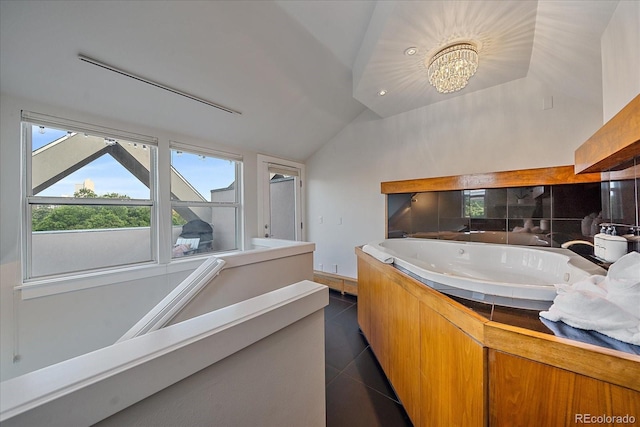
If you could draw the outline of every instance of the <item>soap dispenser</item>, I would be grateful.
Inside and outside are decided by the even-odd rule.
[[[627,239],[622,236],[617,235],[615,226],[611,226],[611,234],[604,235],[604,254],[602,258],[607,262],[614,262],[616,261],[627,253]]]
[[[600,224],[600,232],[594,236],[594,255],[598,258],[603,259],[605,258],[604,249],[605,251],[604,242],[604,238],[607,236],[606,231],[607,231],[606,224],[602,223],[604,224]]]

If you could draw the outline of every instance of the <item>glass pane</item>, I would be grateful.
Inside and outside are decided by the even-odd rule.
[[[486,197],[486,190],[482,189],[476,190],[463,190],[463,217],[474,218],[484,218],[487,216],[486,211],[485,201]]]
[[[296,198],[295,189],[298,182],[296,176],[277,174],[271,174],[269,186],[270,216],[270,237],[279,239],[292,240],[296,240],[296,220],[295,216],[296,210]]]
[[[151,261],[151,211],[149,207],[141,206],[92,206],[70,205],[60,206],[36,205],[32,207],[31,277],[35,277],[109,267]]]
[[[388,229],[388,237],[391,238],[404,237],[411,234],[413,231],[412,220],[412,194],[408,193],[402,194],[388,194],[387,199]],[[437,220],[437,210],[435,216]]]
[[[508,189],[507,202],[508,217],[511,219],[540,219],[545,218],[547,219],[551,217],[551,186],[536,186],[534,187],[516,187]]]
[[[448,239],[456,235],[451,233],[461,233],[468,232],[470,227],[469,218],[464,216],[466,204],[464,198],[463,191],[457,190],[447,191],[438,192],[438,211],[439,231],[443,238]]]
[[[196,254],[234,250],[238,249],[237,238],[237,207],[199,206],[192,206],[174,207],[173,222],[173,258]]]
[[[236,187],[235,189],[237,163],[233,161],[214,157],[186,152],[179,150],[171,149],[171,163],[172,167],[171,186],[173,200],[190,201],[236,202]]]
[[[151,220],[151,208],[147,206],[123,206],[105,205],[99,206],[65,205],[58,206],[42,205],[33,205],[32,210],[32,231],[39,231],[90,230],[97,229],[141,227],[149,227]]]
[[[150,199],[150,158],[155,147],[125,141],[33,125],[31,129],[32,148],[31,173],[33,195],[55,197],[96,197],[142,199]]]

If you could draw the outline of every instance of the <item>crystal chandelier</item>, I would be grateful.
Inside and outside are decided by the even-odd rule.
[[[460,90],[466,86],[470,77],[474,75],[478,66],[478,56],[476,47],[469,43],[460,43],[448,47],[436,53],[430,61],[428,67],[428,75],[430,84],[434,86],[439,93],[448,93]]]

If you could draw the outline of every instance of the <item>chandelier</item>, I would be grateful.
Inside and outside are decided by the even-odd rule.
[[[428,67],[428,71],[429,83],[435,87],[439,93],[448,93],[460,90],[466,86],[470,77],[474,75],[478,66],[478,59],[477,48],[473,45],[469,43],[460,43],[448,47],[436,53],[430,61]]]

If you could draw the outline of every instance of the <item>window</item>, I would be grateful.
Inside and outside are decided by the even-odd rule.
[[[197,152],[190,148],[186,149],[175,143],[171,150],[171,179],[173,258],[203,253],[235,250],[240,248],[240,212],[241,164],[240,159],[225,155],[214,155],[204,152]]]
[[[479,189],[477,190],[463,190],[463,217],[472,218],[486,218],[485,200],[486,192],[484,189]]]
[[[156,233],[152,232],[155,219],[155,185],[156,141],[152,138],[23,111],[22,119],[26,169],[24,239],[24,277],[28,279],[154,261]]]

